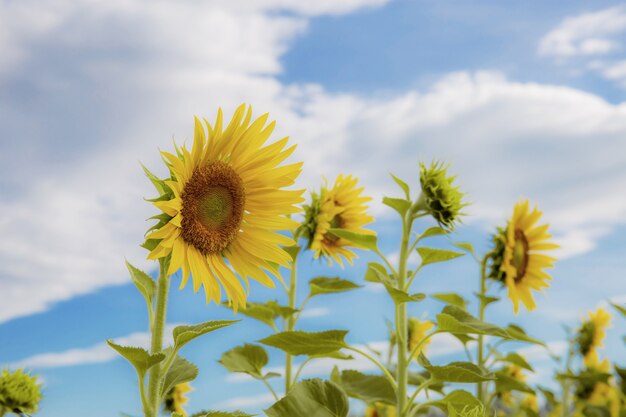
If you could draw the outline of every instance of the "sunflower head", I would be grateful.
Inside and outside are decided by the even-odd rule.
[[[581,372],[580,376],[576,381],[576,397],[583,401],[596,402],[596,403],[602,399],[606,399],[607,395],[610,390],[610,386],[608,384],[608,380],[601,378],[601,374],[605,375],[610,373],[610,365],[608,359],[600,360],[598,356],[596,355],[584,365],[587,367]]]
[[[523,368],[513,364],[507,366],[502,369],[502,373],[517,381],[522,382],[526,382],[526,376],[524,373]],[[513,395],[511,391],[504,391],[499,393],[499,396],[503,404],[509,407],[513,407]]]
[[[506,228],[501,230],[495,239],[496,243],[495,257],[492,257],[492,267],[490,276],[504,282],[508,289],[508,295],[513,303],[515,314],[519,311],[520,300],[528,310],[533,310],[536,306],[531,290],[539,291],[548,286],[548,282],[551,278],[543,269],[553,267],[556,258],[545,255],[544,251],[556,249],[558,245],[550,241],[551,236],[547,233],[548,225],[536,225],[541,216],[541,212],[537,209],[529,210],[529,202],[526,200],[515,204],[513,215]]]
[[[241,280],[247,285],[249,277],[269,287],[274,285],[269,275],[278,276],[278,266],[290,267],[291,256],[281,247],[293,245],[293,240],[276,232],[294,229],[298,223],[287,217],[301,210],[296,205],[302,202],[302,190],[290,190],[301,170],[302,163],[280,165],[294,151],[295,146],[287,147],[288,138],[266,145],[274,127],[273,122],[266,126],[268,114],[252,121],[252,110],[242,105],[236,111],[231,121],[224,127],[221,109],[214,124],[195,119],[194,140],[190,150],[185,146],[175,146],[175,153],[161,152],[170,176],[163,181],[146,169],[146,173],[159,193],[159,197],[151,201],[162,212],[154,217],[158,222],[148,232],[145,247],[150,250],[149,259],[169,259],[168,275],[182,269],[181,288],[185,286],[191,274],[195,291],[204,286],[207,301],[220,302],[222,286],[234,310],[245,304],[246,296]]]
[[[408,323],[408,348],[410,352],[425,338],[427,334],[433,327],[434,323],[430,321],[421,321],[416,318],[410,317]],[[425,352],[426,348],[430,343],[432,339],[427,339],[419,348],[416,352],[415,357],[417,358],[421,352]]]
[[[367,203],[372,199],[362,195],[363,189],[357,187],[357,178],[350,176],[339,175],[332,187],[322,186],[320,193],[311,193],[311,203],[305,206],[305,219],[303,224],[299,229],[304,237],[308,240],[308,246],[314,253],[314,258],[326,257],[331,265],[333,260],[343,266],[342,256],[350,263],[357,255],[348,248],[361,248],[355,244],[331,234],[328,229],[340,229],[360,234],[375,234],[371,231],[363,227],[373,221],[373,217],[367,214]]]
[[[38,409],[38,405],[42,398],[41,390],[41,386],[38,382],[37,377],[32,376],[20,369],[15,370],[14,372],[4,369],[0,375],[0,412],[5,411],[30,414],[35,413]]]
[[[522,408],[529,410],[535,413],[539,413],[539,408],[537,399],[536,395],[527,393],[523,398],[521,404]]]
[[[589,320],[584,320],[579,329],[576,338],[576,342],[579,353],[583,356],[585,364],[589,366],[598,362],[598,349],[602,347],[606,333],[606,329],[610,326],[611,316],[609,312],[601,307],[594,312],[589,312]]]
[[[420,180],[422,193],[418,202],[418,207],[423,209],[435,218],[439,224],[448,228],[453,229],[463,213],[461,211],[467,204],[463,202],[464,193],[459,190],[459,187],[453,184],[457,176],[449,176],[447,172],[449,167],[440,162],[432,162],[429,168],[424,163],[420,163]]]
[[[397,417],[396,408],[395,406],[389,405],[382,403],[377,403],[368,405],[365,411],[365,417]]]
[[[166,395],[163,401],[164,410],[171,413],[178,413],[184,416],[187,416],[187,414],[183,407],[189,400],[185,395],[185,394],[193,390],[189,383],[182,383],[174,386]]]

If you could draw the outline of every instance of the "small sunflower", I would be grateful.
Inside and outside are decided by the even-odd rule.
[[[502,371],[504,374],[517,381],[522,382],[526,382],[526,376],[523,369],[516,365],[510,365],[505,367]],[[513,396],[511,391],[504,391],[499,394],[501,399],[502,403],[508,407],[513,407]]]
[[[408,348],[410,352],[425,338],[427,334],[433,327],[434,323],[430,321],[421,321],[415,318],[409,318],[408,329]],[[427,346],[431,343],[431,339],[427,339],[420,347],[415,354],[416,359],[421,352],[425,352]]]
[[[4,369],[0,374],[0,415],[7,411],[31,414],[38,410],[38,405],[42,398],[41,389],[41,385],[39,384],[36,376],[32,376],[20,369],[15,370],[14,372]]]
[[[545,255],[543,251],[557,249],[558,245],[548,240],[552,237],[547,233],[548,225],[535,226],[542,213],[536,208],[529,212],[529,202],[526,200],[515,204],[513,215],[506,229],[501,231],[500,238],[504,244],[499,269],[502,273],[501,277],[508,288],[508,295],[514,306],[514,312],[518,314],[520,300],[528,310],[533,310],[536,306],[531,290],[539,290],[550,285],[546,282],[552,278],[543,269],[553,267],[556,258]]]
[[[522,408],[529,410],[535,413],[539,413],[539,408],[537,399],[536,395],[527,393],[523,398],[521,404]]]
[[[449,229],[453,229],[463,213],[461,211],[467,204],[463,202],[464,193],[460,191],[459,186],[454,186],[455,176],[449,176],[447,172],[449,167],[440,162],[432,162],[430,168],[420,162],[420,180],[422,193],[418,202],[418,206],[424,209],[437,220],[439,224]]]
[[[169,391],[165,397],[164,402],[164,409],[171,413],[178,413],[184,416],[187,416],[187,414],[183,407],[189,400],[185,395],[187,393],[193,390],[189,383],[182,383],[176,385]]]
[[[576,339],[579,351],[583,358],[586,365],[594,364],[598,362],[598,349],[603,346],[603,341],[606,335],[606,329],[610,326],[611,316],[609,312],[605,309],[600,307],[594,312],[589,312],[589,320],[583,322],[580,328]]]
[[[395,406],[389,405],[382,403],[378,403],[374,404],[371,404],[367,406],[365,413],[365,417],[397,417],[396,408]]]
[[[312,193],[311,204],[304,207],[305,211],[305,218],[302,230],[305,237],[309,242],[309,247],[314,253],[315,258],[322,256],[326,257],[331,265],[333,259],[343,267],[342,255],[350,264],[356,256],[348,247],[359,247],[353,243],[329,233],[328,230],[332,228],[340,229],[361,234],[375,234],[363,227],[375,219],[366,213],[368,208],[366,204],[371,198],[362,195],[364,188],[357,188],[358,179],[350,175],[339,175],[331,189],[323,185],[320,194]]]
[[[159,222],[148,235],[145,247],[151,251],[147,258],[154,260],[170,256],[168,275],[182,268],[181,289],[185,286],[191,273],[195,292],[204,285],[207,301],[213,300],[218,304],[221,299],[221,285],[234,309],[245,305],[246,293],[237,275],[248,284],[248,277],[272,288],[274,284],[267,273],[278,276],[278,266],[289,267],[291,256],[280,247],[294,244],[292,239],[274,232],[293,229],[298,224],[286,216],[301,210],[296,205],[303,201],[302,190],[287,190],[283,188],[293,185],[301,170],[302,163],[278,166],[294,151],[295,145],[285,149],[289,138],[284,138],[270,145],[264,146],[274,128],[274,121],[266,126],[267,113],[251,123],[252,110],[243,105],[238,108],[229,124],[224,129],[221,108],[213,126],[205,120],[207,132],[199,120],[195,119],[194,140],[192,148],[176,147],[176,154],[160,152],[172,176],[163,182],[148,174],[162,194],[153,204],[164,213],[155,217]]]

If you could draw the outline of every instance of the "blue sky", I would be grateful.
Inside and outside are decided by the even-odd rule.
[[[151,270],[138,246],[151,209],[141,198],[152,193],[137,164],[138,159],[159,171],[158,148],[169,148],[172,135],[181,140],[191,137],[193,114],[211,118],[220,104],[230,113],[240,101],[252,103],[258,115],[267,111],[278,121],[277,136],[288,134],[299,147],[293,159],[306,161],[299,185],[308,188],[318,187],[322,175],[332,178],[340,172],[356,174],[375,199],[397,192],[387,174],[388,168],[417,186],[418,160],[448,159],[472,202],[467,220],[452,240],[469,241],[484,252],[491,229],[505,220],[514,202],[525,196],[540,205],[562,247],[552,286],[540,299],[538,311],[514,318],[507,302],[493,308],[493,320],[502,324],[515,320],[559,350],[562,324],[575,325],[582,314],[610,298],[625,301],[626,198],[622,191],[626,185],[626,6],[617,2],[464,2],[360,0],[307,2],[280,0],[181,2],[106,1],[0,1],[0,208],[6,215],[0,222],[0,293],[5,295],[0,311],[0,364],[31,366],[46,381],[41,416],[110,416],[122,411],[138,414],[136,387],[130,367],[101,344],[108,337],[141,343],[147,325],[143,302],[129,283],[123,258]],[[185,348],[184,355],[200,365],[201,375],[191,396],[190,411],[211,407],[259,409],[269,404],[263,387],[252,382],[229,379],[216,361],[229,346],[265,337],[267,329],[246,320]],[[384,320],[391,303],[368,286],[345,297],[331,296],[311,302],[312,317],[302,319],[303,329],[349,328],[353,343],[379,342],[387,335]],[[461,288],[468,297],[477,285],[477,265],[467,259],[426,271],[418,284],[425,293]],[[189,290],[173,291],[169,323],[191,323],[230,316],[228,311],[205,302]],[[304,282],[311,276],[335,274],[361,282],[368,255],[363,253],[354,268],[331,270],[306,258],[300,267]],[[393,216],[376,201],[372,208],[385,254],[395,252]],[[623,358],[624,321],[616,317],[605,353]],[[443,339],[432,348],[434,360],[443,362],[458,356],[452,343]],[[412,307],[416,316],[434,317],[441,305],[431,300]],[[279,290],[253,287],[251,299],[284,298]],[[545,355],[530,351],[541,371],[534,380],[544,381],[550,370]],[[270,365],[279,365],[277,354]]]

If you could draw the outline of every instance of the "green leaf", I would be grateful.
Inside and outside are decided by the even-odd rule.
[[[499,358],[497,361],[510,363],[518,366],[529,371],[534,372],[532,366],[520,355],[513,352]]]
[[[484,295],[478,293],[474,293],[475,296],[482,302],[484,306],[488,306],[488,305],[498,301],[501,299],[498,297],[496,297]]]
[[[625,317],[626,317],[626,306],[621,306],[615,303],[611,303],[612,306]]]
[[[423,301],[426,297],[426,295],[422,293],[409,294],[406,292],[390,286],[386,285],[385,287],[392,298],[396,303],[417,302]]]
[[[410,193],[410,188],[408,184],[393,174],[390,173],[393,179],[400,187],[404,192],[407,200],[411,200]]]
[[[232,372],[245,373],[257,379],[263,379],[262,368],[268,364],[268,355],[264,348],[258,345],[246,344],[245,345],[236,347],[222,354],[219,363],[223,365],[228,371]]]
[[[377,238],[375,234],[361,234],[342,229],[332,228],[328,230],[328,232],[338,237],[346,240],[356,245],[366,249],[373,250],[377,250]]]
[[[276,315],[286,319],[290,317],[294,314],[298,312],[299,310],[286,306],[280,305],[276,300],[270,300],[265,303],[266,306],[275,312]]]
[[[327,294],[345,292],[362,287],[350,281],[335,277],[317,277],[309,280],[310,296],[312,297],[321,294]]]
[[[383,197],[383,204],[384,204],[390,207],[400,214],[401,217],[404,217],[406,213],[411,207],[411,202],[405,199],[393,198],[387,197]]]
[[[475,257],[476,256],[475,253],[473,246],[473,245],[467,242],[453,242],[453,245],[467,252],[473,256]]]
[[[198,337],[208,333],[231,325],[239,321],[240,320],[220,320],[216,321],[208,321],[200,324],[192,325],[186,325],[178,326],[173,329],[173,336],[175,348],[179,349],[190,341]]]
[[[388,285],[393,285],[393,280],[391,279],[387,270],[383,265],[371,261],[368,265],[364,279],[369,282],[382,283]]]
[[[446,250],[424,247],[419,247],[416,249],[419,254],[422,260],[422,265],[426,265],[434,263],[443,262],[451,260],[460,257],[464,255],[463,253]]]
[[[459,413],[468,408],[480,407],[481,405],[480,401],[469,392],[462,390],[456,390],[451,392],[439,400],[426,402],[424,405],[433,406],[441,409],[444,413],[448,413],[450,406],[455,412]]]
[[[445,382],[468,383],[473,383],[487,381],[496,379],[494,375],[472,363],[468,362],[454,362],[444,366],[425,366],[425,369],[430,373],[432,378],[438,381]]]
[[[347,417],[349,409],[348,400],[344,392],[335,384],[329,381],[323,381],[319,379],[313,379],[309,380],[305,380],[295,385],[291,391],[282,399],[264,411],[268,417]]]
[[[183,358],[177,355],[171,365],[165,377],[162,388],[161,395],[163,396],[167,394],[175,385],[192,381],[198,377],[198,369],[195,365]]]
[[[125,263],[133,281],[133,282],[144,297],[148,305],[152,305],[152,301],[156,293],[156,285],[153,279],[149,275],[133,266],[127,260]]]
[[[214,411],[203,411],[198,413],[193,414],[191,417],[253,417],[256,415],[249,414],[239,411],[230,412]],[[174,417],[174,415],[171,416]]]
[[[107,344],[115,350],[129,362],[136,370],[139,376],[143,377],[150,368],[164,360],[165,356],[163,353],[151,354],[143,348],[123,346],[116,344],[110,340],[107,340]]]
[[[497,379],[495,383],[496,387],[496,392],[500,393],[512,391],[518,391],[527,393],[534,394],[534,390],[522,381],[518,380],[503,372],[497,372],[496,375]]]
[[[345,370],[340,373],[334,370],[332,381],[338,385],[346,392],[348,396],[362,400],[367,403],[382,402],[392,405],[396,403],[396,395],[394,389],[390,383],[385,377],[377,375],[369,375],[353,370]]]
[[[292,260],[295,260],[300,251],[300,246],[297,245],[293,246],[285,246],[281,248],[291,256]]]
[[[433,227],[431,227],[427,229],[419,236],[417,240],[419,241],[425,238],[433,236],[444,235],[448,234],[447,230],[437,226]]]
[[[288,331],[283,332],[272,335],[259,341],[260,343],[280,349],[292,355],[323,355],[336,352],[346,346],[344,339],[348,331],[331,330],[320,332]]]
[[[513,324],[509,324],[505,329],[509,335],[512,340],[519,340],[537,344],[545,346],[545,343],[539,340],[533,338],[527,335],[523,328],[518,325]]]
[[[464,310],[467,310],[468,301],[457,293],[437,293],[430,296],[435,299],[451,305],[453,305]]]
[[[275,319],[279,316],[275,310],[264,304],[251,302],[248,302],[245,308],[240,309],[239,312],[244,315],[259,321],[266,324],[274,329],[275,323]]]

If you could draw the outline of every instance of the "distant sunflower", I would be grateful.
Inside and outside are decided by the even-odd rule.
[[[425,338],[427,334],[433,327],[434,323],[430,321],[421,321],[415,318],[409,318],[408,329],[408,348],[410,352]],[[431,341],[431,339],[427,339],[422,345],[415,353],[415,358],[417,358],[421,352],[424,352]]]
[[[606,329],[610,326],[611,316],[609,312],[605,309],[600,307],[594,312],[589,312],[589,320],[583,322],[578,331],[577,340],[578,350],[584,359],[584,363],[589,366],[598,363],[598,349],[603,346],[603,341],[606,335]]]
[[[187,414],[183,407],[189,400],[185,395],[187,393],[193,390],[189,383],[182,383],[174,386],[167,394],[164,400],[164,406],[165,410],[171,413],[178,413],[184,416],[187,416]]]
[[[312,200],[310,205],[305,206],[305,214],[304,233],[309,242],[309,247],[314,253],[315,258],[322,256],[328,258],[330,265],[333,259],[342,266],[342,256],[351,264],[356,255],[347,248],[359,246],[344,239],[338,237],[330,233],[329,229],[334,228],[362,234],[373,234],[375,233],[362,227],[372,222],[374,218],[366,213],[368,208],[366,204],[371,198],[362,195],[363,188],[357,188],[358,179],[350,175],[339,175],[331,189],[324,185],[319,194],[312,194]]]
[[[556,258],[545,255],[543,251],[556,249],[560,246],[548,240],[552,237],[547,233],[548,225],[535,226],[542,214],[538,209],[529,210],[529,202],[526,200],[515,204],[513,215],[506,229],[500,231],[499,237],[503,244],[499,267],[501,278],[508,289],[508,296],[512,300],[515,314],[519,311],[520,300],[528,310],[533,310],[536,306],[531,290],[539,291],[545,287],[549,287],[548,282],[551,278],[543,269],[553,267]]]
[[[221,302],[221,285],[225,290],[228,300],[235,310],[246,303],[246,293],[236,274],[247,283],[248,277],[272,288],[274,284],[267,273],[278,275],[278,266],[289,266],[291,258],[280,245],[294,245],[293,240],[274,231],[293,229],[298,224],[286,216],[301,210],[296,205],[302,201],[302,190],[287,190],[283,188],[293,185],[301,170],[302,163],[278,166],[294,151],[295,145],[285,149],[289,138],[284,138],[270,145],[264,146],[274,128],[274,121],[266,126],[267,113],[251,123],[252,109],[241,104],[230,122],[224,129],[221,108],[213,127],[205,120],[207,131],[199,120],[195,119],[193,148],[176,147],[176,154],[160,152],[172,176],[163,182],[148,174],[162,194],[153,203],[164,213],[154,217],[159,220],[147,237],[146,247],[151,251],[147,258],[155,260],[171,255],[168,274],[173,274],[182,267],[181,289],[185,286],[191,273],[195,292],[204,285],[207,301]]]
[[[365,413],[365,417],[397,417],[396,408],[395,406],[389,405],[382,403],[372,404],[367,406]]]
[[[502,371],[504,374],[517,381],[522,382],[526,382],[526,376],[524,373],[524,369],[516,365],[510,365],[505,367]],[[504,391],[499,394],[502,402],[504,404],[508,407],[513,407],[513,395],[511,391]]]

